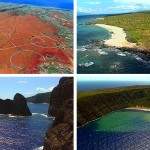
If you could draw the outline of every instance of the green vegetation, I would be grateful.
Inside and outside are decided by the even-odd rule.
[[[43,93],[37,94],[31,97],[29,97],[27,98],[27,102],[36,103],[49,103],[50,102],[50,98],[51,92],[46,92],[48,93]]]
[[[97,19],[96,21],[88,23],[89,24],[104,24],[116,26],[123,28],[124,30],[127,34],[127,40],[134,43],[137,43],[137,47],[138,46],[147,50],[150,51],[150,17],[150,11],[145,11],[147,12],[142,12],[136,13],[126,14],[110,16],[104,17],[104,20],[100,19]]]
[[[101,90],[90,91],[78,92],[78,97],[77,95],[78,103],[77,101],[78,113],[78,126],[80,126],[86,123],[87,122],[95,119],[105,115],[113,111],[120,109],[131,107],[133,106],[134,107],[138,106],[142,107],[146,107],[150,108],[150,86],[132,86],[130,87],[126,87],[109,89]]]

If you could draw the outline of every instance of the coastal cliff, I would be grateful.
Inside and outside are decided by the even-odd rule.
[[[16,116],[31,116],[32,114],[29,109],[27,105],[27,103],[26,98],[22,95],[18,93],[14,96],[14,99],[12,100],[8,99],[4,100],[0,99],[0,114],[10,114]]]
[[[78,101],[77,105],[78,109],[77,123],[78,127],[83,125],[88,122],[94,120],[114,111],[125,108],[134,107],[138,106],[141,107],[145,107],[150,108],[150,86],[133,86],[129,87],[125,87],[109,89],[101,90],[90,91],[78,92]]]
[[[26,98],[27,100],[27,102],[36,103],[49,103],[51,92],[48,92],[44,93],[40,93],[35,95],[31,97]]]
[[[50,100],[50,104],[48,112],[48,116],[52,116],[56,118],[55,119],[52,128],[49,128],[46,134],[46,136],[44,144],[44,150],[73,150],[73,78],[71,77],[64,77],[60,79],[58,86],[56,86],[53,90],[51,94]]]

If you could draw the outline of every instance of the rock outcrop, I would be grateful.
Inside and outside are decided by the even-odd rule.
[[[78,95],[78,100],[77,104],[78,110],[77,123],[78,127],[83,125],[88,122],[94,120],[110,113],[113,111],[130,107],[135,107],[137,106],[142,107],[146,107],[150,108],[150,86],[133,86],[129,87],[125,87],[109,89],[101,90],[89,91],[79,92]]]
[[[26,98],[22,95],[18,93],[14,96],[13,107],[12,114],[15,115],[27,116],[31,116],[32,115],[27,105],[27,103]]]
[[[9,114],[17,116],[31,116],[32,114],[29,109],[27,105],[26,98],[22,95],[18,93],[14,96],[14,100],[7,99],[5,100],[0,99],[0,114]]]
[[[11,114],[12,112],[12,108],[13,104],[12,100],[8,99],[4,100],[0,99],[0,114]]]
[[[50,106],[48,112],[48,116],[54,116],[55,118],[52,128],[48,129],[45,140],[44,145],[44,150],[73,150],[73,78],[69,77],[64,77],[60,79],[58,86],[54,88],[51,94],[50,101]]]
[[[29,97],[27,98],[27,102],[36,103],[49,103],[51,92],[46,92],[48,93],[40,93],[35,95],[31,97]]]

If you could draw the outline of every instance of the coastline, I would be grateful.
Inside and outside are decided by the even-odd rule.
[[[124,28],[122,28],[115,26],[108,25],[102,24],[95,24],[96,26],[107,29],[108,30],[109,30],[112,35],[113,36],[109,39],[104,40],[104,42],[107,46],[121,48],[125,48],[123,47],[130,48],[138,48],[136,45],[136,43],[132,43],[128,42],[126,38],[127,36],[123,29]]]
[[[16,5],[21,5],[23,7],[27,6],[30,7],[34,7],[46,9],[53,9],[63,11],[73,11],[73,9],[62,8],[49,6],[45,6],[32,4],[26,4],[11,2],[0,2],[2,4]]]
[[[146,111],[150,111],[150,108],[145,107],[141,107],[137,106],[138,107],[134,107],[124,108],[127,110],[133,110]]]
[[[77,126],[77,130],[79,128],[81,128],[88,124],[89,123],[90,123],[104,117],[108,115],[113,113],[114,112],[122,110],[133,110],[142,111],[146,111],[150,112],[150,108],[145,107],[141,107],[137,106],[138,107],[132,107],[124,108],[116,110],[113,111],[100,117],[87,122],[81,126]]]

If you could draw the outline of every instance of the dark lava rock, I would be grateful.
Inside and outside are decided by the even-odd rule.
[[[58,86],[54,88],[51,94],[50,101],[50,105],[48,113],[49,116],[54,116],[55,118],[52,128],[48,129],[45,140],[44,145],[44,150],[73,150],[73,78],[69,77],[64,77],[60,79]]]
[[[18,93],[14,96],[13,107],[12,114],[15,115],[27,116],[31,116],[32,115],[27,105],[27,103],[26,98],[22,95]]]
[[[29,109],[27,105],[26,98],[22,95],[17,93],[14,97],[14,100],[7,99],[5,100],[0,99],[0,114],[9,114],[23,116],[31,116],[32,114]]]
[[[0,100],[0,114],[11,114],[12,112],[13,101],[9,99],[6,99],[5,101],[1,99]]]

